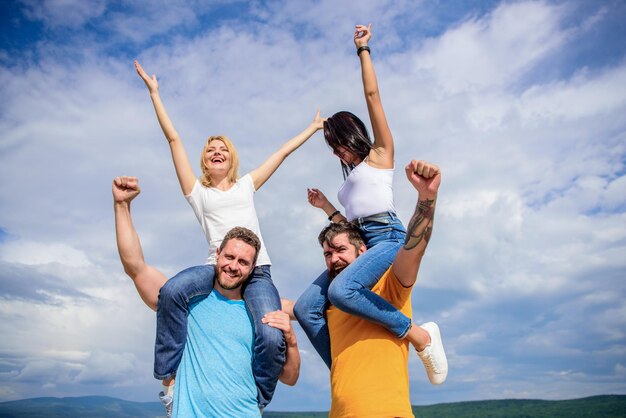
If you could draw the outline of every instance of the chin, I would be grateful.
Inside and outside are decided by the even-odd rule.
[[[244,282],[244,280],[232,281],[225,282],[221,280],[218,279],[218,283],[223,289],[228,290],[233,290],[238,288],[241,287]]]

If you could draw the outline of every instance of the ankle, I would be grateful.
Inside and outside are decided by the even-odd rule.
[[[173,396],[174,392],[174,388],[175,380],[173,379],[162,380],[162,389],[164,396]]]
[[[423,351],[427,346],[431,344],[430,334],[423,328],[414,324],[412,324],[410,329],[406,336],[407,340],[414,346],[417,351]]]

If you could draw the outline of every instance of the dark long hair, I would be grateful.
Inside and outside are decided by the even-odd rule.
[[[356,155],[362,160],[366,158],[370,151],[373,145],[365,125],[357,116],[347,111],[340,111],[328,118],[324,123],[324,136],[328,145],[333,151],[337,153],[340,146],[345,148]],[[341,163],[344,180],[355,167],[355,164],[345,164],[342,160]]]

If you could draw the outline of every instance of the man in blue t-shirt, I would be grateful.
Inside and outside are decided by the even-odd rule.
[[[254,268],[260,244],[258,237],[246,228],[236,227],[228,232],[216,253],[215,277],[214,290],[208,297],[191,302],[189,310],[188,335],[182,359],[178,369],[173,403],[165,403],[169,418],[173,407],[173,417],[247,417],[260,416],[257,400],[257,392],[252,369],[252,361],[254,337],[254,325],[242,298],[242,288]],[[158,290],[167,279],[161,272],[145,263],[140,242],[130,217],[130,203],[140,192],[137,179],[132,177],[117,177],[113,183],[113,189],[117,244],[122,264],[141,294],[150,294],[146,289],[155,289],[157,297]],[[284,384],[295,385],[299,374],[300,360],[296,339],[287,314],[281,311],[267,313],[263,322],[283,331],[287,345],[286,361],[279,378]],[[151,308],[156,309],[156,300],[144,300]]]

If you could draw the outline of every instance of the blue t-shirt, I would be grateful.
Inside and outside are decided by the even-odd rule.
[[[194,417],[260,417],[257,401],[257,391],[252,369],[252,355],[254,336],[253,323],[243,300],[229,300],[214,290],[206,298],[191,304],[188,323],[188,334],[186,344],[176,377],[173,416],[181,418]]]

